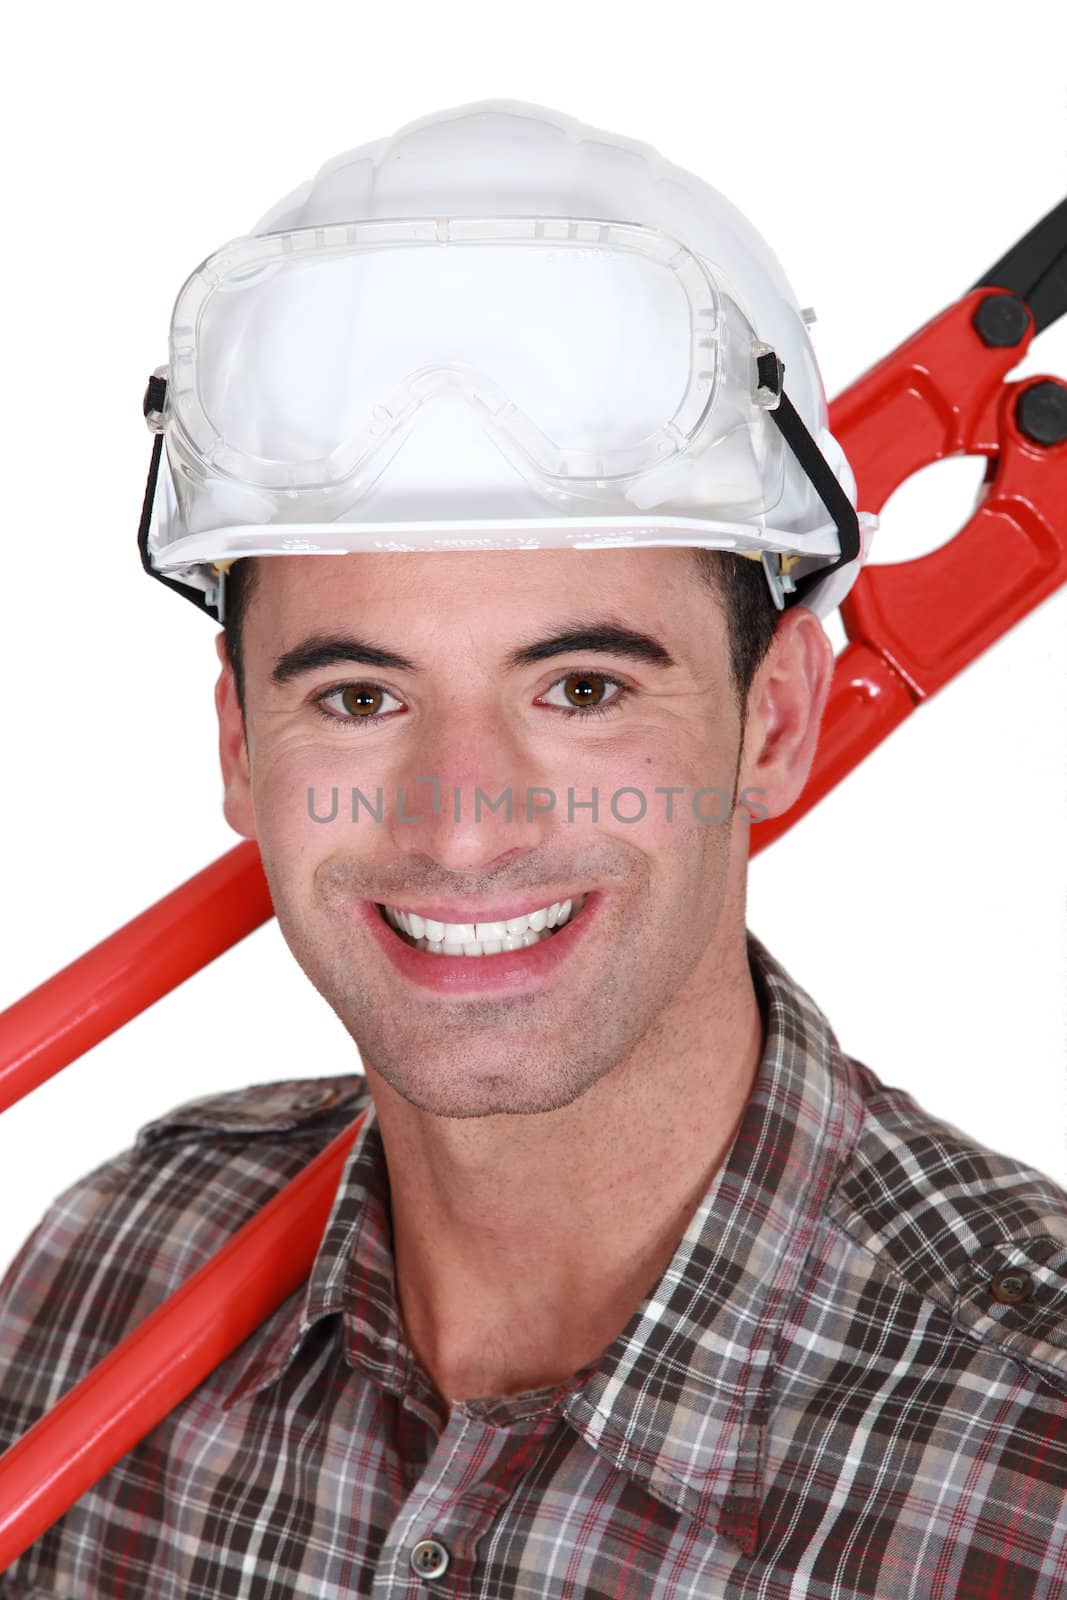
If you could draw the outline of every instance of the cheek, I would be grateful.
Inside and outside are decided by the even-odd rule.
[[[655,827],[658,823],[688,831],[727,818],[733,789],[736,750],[726,737],[717,740],[705,730],[685,729],[685,737],[672,736],[669,728],[638,729],[624,740],[591,741],[582,746],[575,740],[567,764],[578,799],[582,783],[587,797],[595,785],[599,794],[598,816],[604,823],[621,821],[623,827]]]
[[[704,871],[699,862],[723,861],[730,847],[735,750],[724,740],[718,749],[708,738],[673,740],[656,730],[621,741],[573,742],[564,759],[554,764],[558,773],[556,814],[565,829],[593,828],[654,859],[669,876],[673,857],[678,874],[697,879]],[[574,789],[574,821],[568,822],[568,786]],[[595,792],[597,800],[596,819],[588,804]]]
[[[357,832],[346,827],[352,815],[352,788],[360,789],[374,806],[377,788],[383,781],[383,775],[367,769],[368,764],[353,760],[352,752],[336,746],[326,746],[309,739],[282,739],[258,748],[252,776],[252,792],[261,851],[269,850],[275,863],[314,863],[337,848],[343,827],[348,835]]]

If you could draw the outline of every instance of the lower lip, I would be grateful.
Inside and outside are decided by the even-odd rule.
[[[413,983],[439,994],[460,995],[498,991],[516,991],[536,986],[554,972],[574,951],[595,916],[601,896],[589,892],[581,911],[549,938],[521,950],[479,957],[451,956],[424,951],[408,944],[384,919],[377,904],[363,899],[356,904],[357,915],[379,944],[396,970]]]

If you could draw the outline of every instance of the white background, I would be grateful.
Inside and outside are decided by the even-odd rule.
[[[749,214],[780,257],[802,304],[816,307],[815,342],[831,397],[959,294],[1067,191],[1067,26],[1060,0],[1012,16],[989,4],[913,7],[531,4],[211,6],[187,0],[179,7],[22,7],[7,25],[4,93],[3,410],[3,901],[0,1006],[17,998],[237,842],[221,816],[215,740],[213,623],[142,573],[134,544],[150,449],[140,404],[148,372],[165,359],[169,309],[188,271],[331,157],[432,111],[498,95],[536,102],[645,141],[706,178]],[[976,1137],[1067,1182],[1067,592],[1060,591],[908,721],[802,823],[753,862],[749,924],[827,1013],[845,1049]],[[189,1096],[274,1078],[352,1070],[354,1046],[288,954],[273,921],[0,1119],[0,1260],[7,1260],[55,1192],[129,1141],[143,1122]],[[951,535],[970,511],[981,463],[935,467],[891,501],[875,546],[881,558],[911,556]],[[1067,371],[1067,323],[1047,333],[1017,374]]]

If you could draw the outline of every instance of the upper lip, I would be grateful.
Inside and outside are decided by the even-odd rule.
[[[375,902],[377,904],[445,923],[466,924],[506,921],[569,899],[573,902],[583,896],[587,898],[591,892],[576,889],[562,894],[553,894],[543,900],[526,896],[523,900],[503,903],[497,908],[472,908],[454,903],[450,905],[425,905],[406,906],[391,902]]]

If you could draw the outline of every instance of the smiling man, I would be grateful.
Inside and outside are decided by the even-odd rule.
[[[400,1298],[411,1344],[444,1397],[466,1398],[558,1383],[603,1351],[670,1258],[682,1229],[733,1137],[762,1053],[761,1018],[747,958],[744,901],[748,824],[739,786],[776,814],[797,798],[810,764],[833,661],[827,636],[812,612],[800,606],[781,620],[747,728],[733,681],[725,616],[686,550],[540,551],[517,557],[511,553],[260,559],[241,638],[248,740],[222,633],[218,699],[228,821],[258,842],[280,926],[297,961],[358,1042],[389,1158]],[[321,822],[305,797],[356,786],[365,798],[397,797],[380,824],[361,805]],[[717,817],[716,793],[731,801],[729,822]]]
[[[1049,1179],[973,1142],[844,1054],[822,1012],[745,925],[750,827],[792,805],[809,777],[834,662],[822,621],[855,581],[873,529],[833,435],[803,315],[764,241],[721,196],[640,145],[513,101],[442,112],[336,160],[190,275],[172,317],[170,360],[145,397],[155,445],[139,539],[145,569],[222,623],[216,701],[228,823],[258,845],[286,945],[353,1038],[362,1072],[253,1086],[178,1107],[57,1201],[9,1271],[0,1298],[0,1438],[16,1438],[358,1114],[362,1117],[308,1281],[0,1577],[5,1597],[503,1597],[1056,1600],[1067,1587],[1067,1197]]]

